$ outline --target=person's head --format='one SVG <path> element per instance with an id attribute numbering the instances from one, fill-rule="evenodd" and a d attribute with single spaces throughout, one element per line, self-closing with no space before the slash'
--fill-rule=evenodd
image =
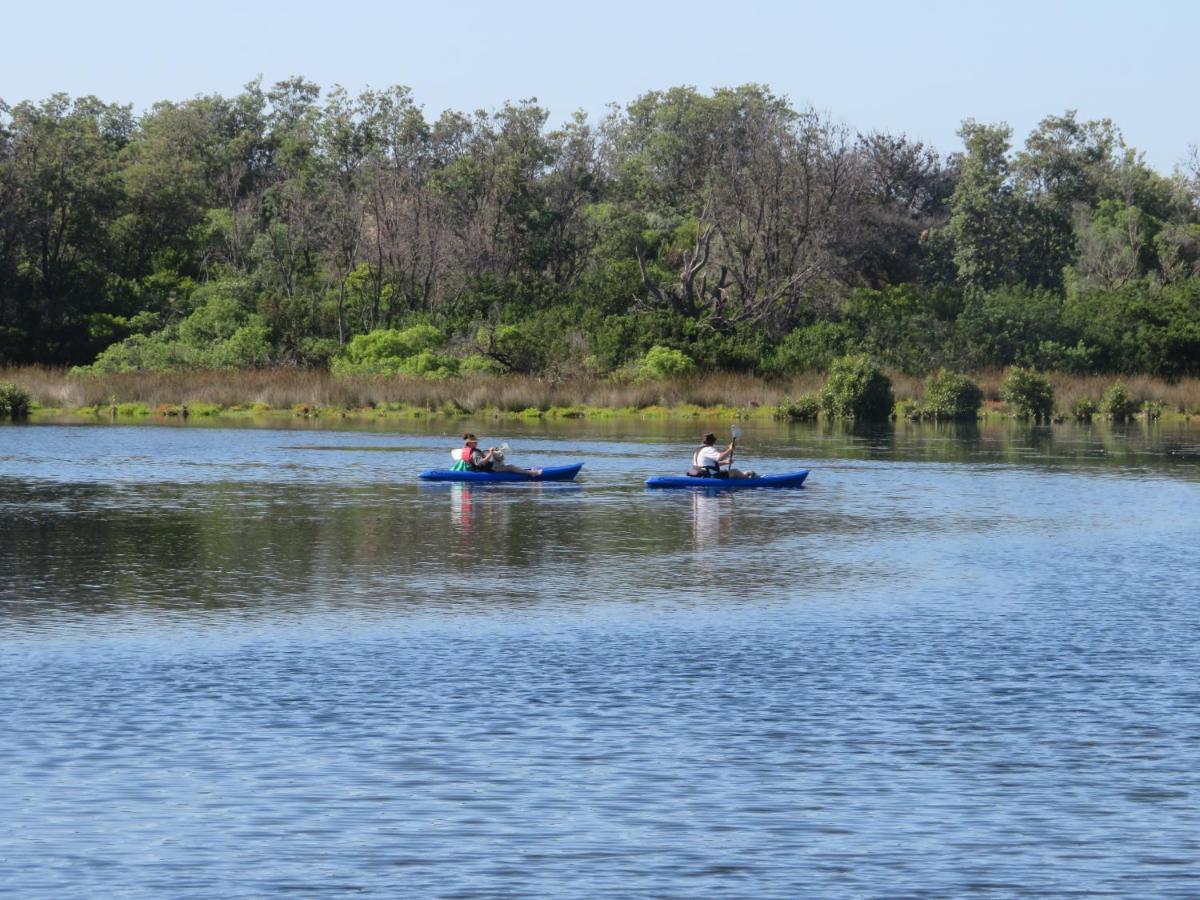
<path id="1" fill-rule="evenodd" d="M 478 444 L 478 439 L 473 433 L 465 433 L 463 436 L 464 445 L 473 447 Z"/>
<path id="2" fill-rule="evenodd" d="M 703 443 L 706 445 L 713 445 L 716 441 L 716 437 L 714 433 L 706 433 L 703 437 Z"/>

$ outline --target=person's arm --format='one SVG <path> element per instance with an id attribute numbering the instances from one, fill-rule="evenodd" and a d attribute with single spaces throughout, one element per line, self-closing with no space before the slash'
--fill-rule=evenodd
<path id="1" fill-rule="evenodd" d="M 725 450 L 719 454 L 718 461 L 723 463 L 729 461 L 733 453 L 735 445 L 735 441 L 731 441 Z"/>

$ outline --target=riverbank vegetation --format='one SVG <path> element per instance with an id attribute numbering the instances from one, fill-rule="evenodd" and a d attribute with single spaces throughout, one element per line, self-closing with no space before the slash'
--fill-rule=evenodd
<path id="1" fill-rule="evenodd" d="M 38 366 L 0 370 L 0 382 L 9 381 L 32 404 L 34 416 L 79 415 L 91 420 L 227 416 L 296 416 L 308 418 L 456 418 L 470 416 L 520 416 L 533 419 L 607 417 L 619 414 L 671 417 L 775 418 L 794 421 L 835 418 L 905 418 L 949 421 L 1002 416 L 1039 418 L 1035 400 L 1049 389 L 1053 420 L 1200 417 L 1200 378 L 1162 379 L 1144 376 L 1122 378 L 1054 373 L 1043 376 L 1021 370 L 1016 380 L 1018 390 L 1006 404 L 1004 391 L 1014 372 L 982 371 L 966 376 L 939 370 L 924 379 L 899 372 L 864 372 L 860 360 L 838 381 L 815 372 L 782 379 L 764 379 L 742 373 L 692 374 L 656 379 L 604 380 L 593 378 L 553 380 L 529 375 L 477 375 L 438 380 L 409 375 L 335 376 L 323 371 L 292 368 L 251 371 L 150 372 L 86 375 Z M 893 406 L 873 412 L 857 398 L 882 394 L 881 374 L 891 387 Z"/>
<path id="2" fill-rule="evenodd" d="M 1072 112 L 1048 116 L 1019 145 L 1005 124 L 962 123 L 962 151 L 946 155 L 901 134 L 860 131 L 754 84 L 702 93 L 687 87 L 645 93 L 596 123 L 579 114 L 556 124 L 534 100 L 495 110 L 427 116 L 406 87 L 350 94 L 295 78 L 269 87 L 253 82 L 239 94 L 160 102 L 144 114 L 92 97 L 55 97 L 0 107 L 0 363 L 78 366 L 95 373 L 317 369 L 352 378 L 372 376 L 447 380 L 463 384 L 428 390 L 461 397 L 495 374 L 494 386 L 595 382 L 586 392 L 662 391 L 639 383 L 710 385 L 694 373 L 734 372 L 788 385 L 849 355 L 868 354 L 894 377 L 1025 368 L 1071 375 L 1155 376 L 1169 381 L 1200 374 L 1200 154 L 1166 174 L 1150 169 L 1109 120 L 1082 121 Z M 322 393 L 360 395 L 366 382 L 320 380 Z"/>

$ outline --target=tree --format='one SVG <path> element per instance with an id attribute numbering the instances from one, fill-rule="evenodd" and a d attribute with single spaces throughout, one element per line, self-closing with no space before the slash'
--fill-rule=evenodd
<path id="1" fill-rule="evenodd" d="M 835 250 L 849 231 L 862 177 L 846 129 L 812 110 L 795 112 L 784 99 L 755 84 L 720 90 L 707 99 L 691 89 L 647 95 L 630 106 L 625 122 L 611 126 L 620 134 L 614 144 L 625 157 L 617 162 L 624 198 L 645 198 L 656 212 L 647 218 L 651 235 L 637 247 L 646 305 L 698 319 L 717 331 L 752 322 L 780 334 L 794 320 L 811 287 L 840 274 L 842 261 Z"/>
<path id="2" fill-rule="evenodd" d="M 921 237 L 931 229 L 944 226 L 949 216 L 949 202 L 954 190 L 954 172 L 942 164 L 935 150 L 905 137 L 873 132 L 858 137 L 855 148 L 864 178 L 859 229 L 842 251 L 859 277 L 871 286 L 915 281 L 919 278 L 922 252 Z"/>
<path id="3" fill-rule="evenodd" d="M 1008 154 L 1011 131 L 1007 125 L 986 126 L 967 119 L 959 132 L 966 150 L 961 163 L 959 178 L 951 202 L 952 213 L 947 228 L 953 242 L 953 258 L 960 281 L 967 287 L 987 289 L 1012 282 L 1018 253 L 1016 227 L 1019 216 L 1019 205 L 1010 180 Z"/>
<path id="4" fill-rule="evenodd" d="M 114 260 L 110 226 L 123 210 L 118 161 L 121 151 L 131 137 L 133 122 L 129 107 L 104 104 L 93 96 L 71 100 L 59 93 L 40 104 L 25 102 L 11 109 L 3 140 L 4 148 L 0 189 L 8 198 L 4 219 L 9 222 L 0 233 L 6 260 L 1 270 L 0 326 L 7 342 L 0 346 L 0 360 L 19 361 L 75 362 L 95 351 L 89 331 L 89 316 L 111 311 L 107 277 Z"/>

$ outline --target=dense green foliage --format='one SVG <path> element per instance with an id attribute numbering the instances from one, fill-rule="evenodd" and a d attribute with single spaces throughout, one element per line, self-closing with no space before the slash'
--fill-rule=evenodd
<path id="1" fill-rule="evenodd" d="M 0 383 L 0 421 L 10 420 L 19 421 L 27 418 L 31 407 L 31 398 L 27 391 L 12 383 Z"/>
<path id="2" fill-rule="evenodd" d="M 814 421 L 818 419 L 821 409 L 821 396 L 815 393 L 806 393 L 794 401 L 787 397 L 775 407 L 774 418 L 790 422 Z"/>
<path id="3" fill-rule="evenodd" d="M 964 421 L 977 419 L 982 402 L 982 392 L 978 386 L 966 376 L 940 369 L 928 377 L 925 384 L 924 397 L 920 412 L 922 417 L 937 420 Z"/>
<path id="4" fill-rule="evenodd" d="M 1123 382 L 1118 381 L 1113 384 L 1104 392 L 1099 405 L 1099 411 L 1115 422 L 1123 422 L 1133 419 L 1140 410 L 1140 404 L 1129 392 Z"/>
<path id="5" fill-rule="evenodd" d="M 1200 158 L 1169 177 L 1150 170 L 1109 121 L 1083 122 L 1071 112 L 1046 118 L 1015 151 L 1007 125 L 962 124 L 963 152 L 945 158 L 902 135 L 859 133 L 754 84 L 702 93 L 687 87 L 648 92 L 595 125 L 579 114 L 556 128 L 535 102 L 511 103 L 492 113 L 447 112 L 431 122 L 402 86 L 353 96 L 296 78 L 267 88 L 254 82 L 236 96 L 159 103 L 143 115 L 89 96 L 0 105 L 0 362 L 93 365 L 98 372 L 291 365 L 443 377 L 465 372 L 674 374 L 716 368 L 782 376 L 829 366 L 842 355 L 867 353 L 884 366 L 911 374 L 1012 365 L 1077 372 L 1147 372 L 1169 377 L 1200 373 Z M 420 348 L 391 343 L 424 327 L 441 338 Z"/>
<path id="6" fill-rule="evenodd" d="M 821 395 L 821 409 L 829 418 L 865 421 L 881 421 L 891 417 L 895 401 L 890 379 L 867 353 L 843 357 L 834 361 L 830 368 L 828 381 Z"/>
<path id="7" fill-rule="evenodd" d="M 642 358 L 638 366 L 638 375 L 648 379 L 658 379 L 686 375 L 692 372 L 695 366 L 691 358 L 681 351 L 659 345 L 655 345 Z"/>
<path id="8" fill-rule="evenodd" d="M 1095 401 L 1088 397 L 1079 398 L 1072 406 L 1071 413 L 1076 422 L 1090 423 L 1098 411 L 1098 406 Z"/>
<path id="9" fill-rule="evenodd" d="M 1033 419 L 1039 422 L 1049 421 L 1053 413 L 1054 399 L 1053 387 L 1047 379 L 1031 369 L 1013 366 L 1007 374 L 1001 386 L 1001 397 L 1010 412 L 1017 419 Z"/>

